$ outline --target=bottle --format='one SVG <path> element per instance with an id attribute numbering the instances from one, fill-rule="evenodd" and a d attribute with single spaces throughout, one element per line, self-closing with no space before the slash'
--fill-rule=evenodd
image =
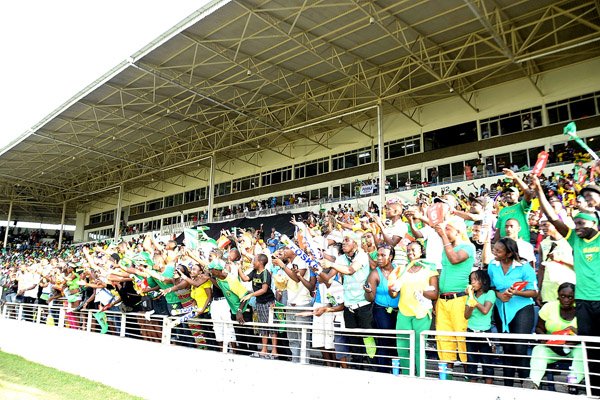
<path id="1" fill-rule="evenodd" d="M 574 371 L 572 366 L 569 367 L 569 372 L 566 379 L 567 383 L 567 390 L 569 394 L 577 394 L 578 390 L 577 386 L 577 377 Z"/>
<path id="2" fill-rule="evenodd" d="M 395 358 L 393 359 L 392 360 L 392 371 L 393 375 L 398 376 L 400 375 L 400 359 Z"/>
<path id="3" fill-rule="evenodd" d="M 448 364 L 445 362 L 439 362 L 438 365 L 439 375 L 439 379 L 442 380 L 447 380 L 447 372 Z"/>

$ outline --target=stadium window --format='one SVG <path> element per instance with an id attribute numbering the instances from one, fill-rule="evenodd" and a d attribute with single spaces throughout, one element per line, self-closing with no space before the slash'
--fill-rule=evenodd
<path id="1" fill-rule="evenodd" d="M 424 150 L 427 151 L 445 148 L 452 146 L 473 142 L 477 140 L 477 125 L 475 121 L 469 122 L 444 128 L 424 133 Z"/>
<path id="2" fill-rule="evenodd" d="M 527 150 L 528 154 L 528 164 L 529 166 L 533 166 L 537 160 L 538 156 L 539 153 L 545 150 L 543 146 L 533 148 Z"/>
<path id="3" fill-rule="evenodd" d="M 596 135 L 598 136 L 589 137 L 585 139 L 586 142 L 591 149 L 595 151 L 600 151 L 600 135 Z"/>
<path id="4" fill-rule="evenodd" d="M 597 114 L 596 110 L 595 101 L 593 94 L 583 96 L 578 100 L 572 100 L 569 105 L 570 110 L 571 114 L 571 119 L 578 119 L 593 116 Z"/>
<path id="5" fill-rule="evenodd" d="M 332 170 L 334 171 L 344 169 L 344 160 L 343 156 L 338 157 L 332 158 Z"/>
<path id="6" fill-rule="evenodd" d="M 259 179 L 259 174 L 250 176 L 234 180 L 232 184 L 232 188 L 233 192 L 236 192 L 250 190 L 258 187 Z"/>
<path id="7" fill-rule="evenodd" d="M 405 187 L 406 183 L 409 178 L 409 172 L 402 172 L 397 174 L 397 188 L 400 188 Z"/>
<path id="8" fill-rule="evenodd" d="M 231 194 L 231 181 L 226 181 L 215 185 L 215 197 L 218 196 L 222 196 L 226 195 Z"/>
<path id="9" fill-rule="evenodd" d="M 412 183 L 415 184 L 421 183 L 422 181 L 422 177 L 421 170 L 412 170 L 414 171 L 410 171 L 409 175 Z"/>
<path id="10" fill-rule="evenodd" d="M 549 123 L 553 124 L 581 118 L 593 116 L 598 114 L 600 109 L 599 98 L 600 92 L 596 92 L 557 101 L 547 104 L 547 108 Z"/>
<path id="11" fill-rule="evenodd" d="M 496 165 L 496 172 L 502 172 L 502 169 L 506 168 L 510 168 L 510 153 L 502 153 L 504 154 L 499 154 L 495 155 Z"/>
<path id="12" fill-rule="evenodd" d="M 388 181 L 390 190 L 394 190 L 398 188 L 397 181 L 397 174 L 392 174 L 394 175 L 390 175 L 386 176 L 386 180 Z"/>
<path id="13" fill-rule="evenodd" d="M 529 108 L 481 120 L 480 123 L 482 135 L 482 139 L 519 132 L 529 129 L 541 126 L 541 106 Z"/>
<path id="14" fill-rule="evenodd" d="M 197 195 L 197 190 L 192 190 L 184 193 L 184 201 L 185 203 L 189 203 L 194 202 L 198 200 Z"/>
<path id="15" fill-rule="evenodd" d="M 401 157 L 419 152 L 420 152 L 420 135 L 416 135 L 396 140 L 388 142 L 385 146 L 385 158 L 389 159 Z"/>
<path id="16" fill-rule="evenodd" d="M 130 215 L 136 215 L 141 214 L 145 212 L 145 203 L 140 203 L 130 206 Z"/>
<path id="17" fill-rule="evenodd" d="M 451 164 L 451 169 L 452 177 L 453 179 L 460 178 L 464 178 L 464 161 L 459 161 L 461 162 L 456 162 Z"/>
<path id="18" fill-rule="evenodd" d="M 110 211 L 102 213 L 102 222 L 107 222 L 114 221 L 114 217 L 115 211 L 113 210 L 114 211 Z"/>
<path id="19" fill-rule="evenodd" d="M 101 222 L 102 222 L 102 215 L 103 214 L 99 213 L 90 216 L 90 224 L 97 224 Z"/>
<path id="20" fill-rule="evenodd" d="M 305 177 L 305 166 L 298 166 L 300 167 L 295 167 L 294 172 L 294 178 L 296 179 L 300 179 Z"/>
<path id="21" fill-rule="evenodd" d="M 443 164 L 438 167 L 438 173 L 439 181 L 442 182 L 446 179 L 450 178 L 451 176 L 450 168 L 450 164 Z"/>
<path id="22" fill-rule="evenodd" d="M 525 166 L 529 167 L 533 164 L 529 164 L 527 150 L 518 150 L 520 151 L 515 151 L 511 153 L 511 167 L 516 164 L 519 169 Z"/>
<path id="23" fill-rule="evenodd" d="M 158 210 L 163 208 L 163 199 L 161 198 L 162 199 L 158 199 L 150 201 L 147 204 L 147 211 L 153 211 Z"/>
<path id="24" fill-rule="evenodd" d="M 330 172 L 329 171 L 329 161 L 328 159 L 324 159 L 324 160 L 318 162 L 318 174 L 322 174 Z"/>

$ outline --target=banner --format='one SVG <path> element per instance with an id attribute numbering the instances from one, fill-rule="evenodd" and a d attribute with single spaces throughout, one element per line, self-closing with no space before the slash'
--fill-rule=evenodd
<path id="1" fill-rule="evenodd" d="M 360 189 L 360 195 L 364 195 L 373 194 L 374 190 L 374 185 L 372 184 L 368 185 L 362 185 Z"/>

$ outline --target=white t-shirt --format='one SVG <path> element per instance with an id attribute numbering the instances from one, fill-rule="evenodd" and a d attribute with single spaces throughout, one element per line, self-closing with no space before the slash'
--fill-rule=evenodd
<path id="1" fill-rule="evenodd" d="M 306 306 L 310 304 L 312 300 L 311 292 L 306 288 L 302 282 L 296 282 L 289 278 L 287 285 L 287 299 L 288 305 L 294 304 L 296 306 Z M 288 264 L 288 268 L 292 269 L 293 265 L 295 265 L 300 269 L 307 269 L 304 275 L 304 279 L 309 280 L 310 278 L 310 271 L 304 261 L 300 257 L 296 256 L 290 264 Z"/>
<path id="2" fill-rule="evenodd" d="M 33 286 L 35 287 L 24 292 L 23 295 L 24 297 L 37 298 L 38 290 L 38 284 L 40 280 L 40 275 L 29 272 L 26 272 L 20 277 L 18 285 L 18 290 L 24 290 Z"/>
<path id="3" fill-rule="evenodd" d="M 394 262 L 401 264 L 406 264 L 407 261 L 405 249 L 402 245 L 402 241 L 405 237 L 408 232 L 408 227 L 406 223 L 400 218 L 389 227 L 385 228 L 384 232 L 388 235 L 396 236 L 400 238 L 400 240 L 394 249 L 395 251 L 395 255 Z"/>
<path id="4" fill-rule="evenodd" d="M 318 289 L 321 301 L 319 304 L 315 303 L 315 309 L 321 305 L 331 304 L 332 306 L 336 306 L 344 303 L 344 294 L 343 285 L 337 281 L 333 280 L 328 288 L 327 285 L 319 283 L 318 285 Z M 343 311 L 342 311 L 332 313 L 334 317 L 334 321 L 343 322 Z"/>
<path id="5" fill-rule="evenodd" d="M 533 246 L 529 243 L 521 239 L 516 240 L 518 248 L 519 254 L 521 258 L 529 262 L 533 266 L 535 266 L 535 263 L 536 259 Z"/>
<path id="6" fill-rule="evenodd" d="M 427 225 L 425 225 L 420 231 L 426 241 L 426 255 L 425 259 L 435 264 L 438 270 L 442 268 L 441 262 L 442 260 L 443 242 L 440 236 L 436 233 L 434 229 Z"/>

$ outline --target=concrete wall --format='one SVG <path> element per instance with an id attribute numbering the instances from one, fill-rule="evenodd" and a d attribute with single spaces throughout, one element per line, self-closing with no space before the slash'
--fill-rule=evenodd
<path id="1" fill-rule="evenodd" d="M 428 380 L 351 370 L 334 369 L 316 366 L 292 364 L 284 361 L 252 359 L 248 357 L 191 349 L 78 331 L 0 318 L 0 350 L 22 356 L 29 360 L 88 378 L 148 399 L 167 399 L 188 398 L 195 393 L 199 398 L 207 393 L 218 394 L 218 398 L 226 399 L 234 396 L 271 397 L 275 395 L 281 399 L 327 399 L 392 398 L 401 397 L 401 393 L 418 394 L 420 399 L 450 400 L 464 398 L 475 392 L 478 400 L 532 400 L 573 399 L 569 395 L 543 391 L 535 391 L 453 381 Z M 65 357 L 65 348 L 78 349 L 82 362 L 74 363 L 72 358 Z"/>

